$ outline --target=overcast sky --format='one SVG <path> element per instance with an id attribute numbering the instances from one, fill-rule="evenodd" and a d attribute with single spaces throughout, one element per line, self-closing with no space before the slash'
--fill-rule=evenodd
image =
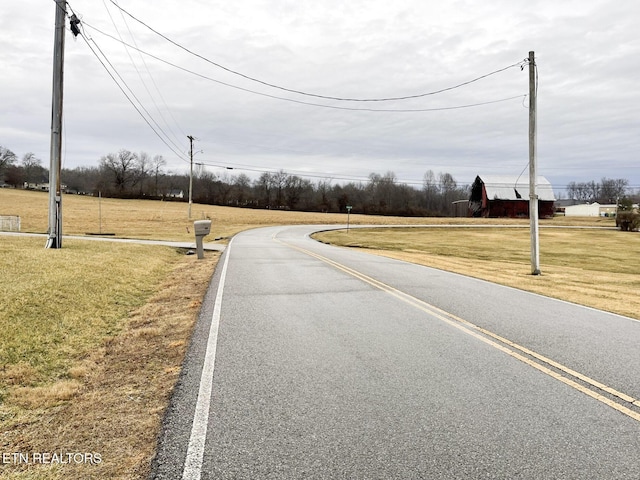
<path id="1" fill-rule="evenodd" d="M 538 74 L 538 171 L 558 189 L 570 182 L 626 177 L 632 186 L 640 188 L 640 88 L 640 3 L 591 0 L 488 0 L 438 2 L 427 0 L 236 0 L 232 2 L 213 0 L 72 0 L 68 5 L 83 21 L 84 37 L 74 38 L 67 26 L 65 56 L 64 135 L 63 167 L 97 166 L 102 156 L 123 149 L 164 156 L 169 171 L 188 172 L 189 135 L 194 136 L 195 161 L 215 173 L 259 175 L 261 171 L 283 170 L 316 179 L 365 179 L 371 173 L 395 172 L 398 180 L 420 184 L 426 170 L 451 173 L 460 184 L 471 183 L 476 175 L 528 173 L 528 67 L 520 68 L 530 51 L 535 51 Z M 31 151 L 49 167 L 55 0 L 26 0 L 4 3 L 0 12 L 0 144 L 21 156 Z M 443 93 L 404 100 L 367 102 L 334 100 L 295 93 L 286 89 L 322 96 L 365 100 L 422 95 L 446 89 Z M 143 119 L 100 63 L 108 68 L 156 132 Z M 142 49 L 146 54 L 124 46 L 119 40 Z M 140 21 L 175 42 L 171 44 Z"/>

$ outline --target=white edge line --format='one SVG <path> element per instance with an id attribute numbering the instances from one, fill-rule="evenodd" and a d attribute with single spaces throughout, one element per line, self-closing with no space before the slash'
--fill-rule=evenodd
<path id="1" fill-rule="evenodd" d="M 210 407 L 217 343 L 223 293 L 231 247 L 231 242 L 226 249 L 226 256 L 219 281 L 209 333 L 200 383 L 191 432 L 182 476 L 182 480 L 199 480 L 201 476 Z"/>

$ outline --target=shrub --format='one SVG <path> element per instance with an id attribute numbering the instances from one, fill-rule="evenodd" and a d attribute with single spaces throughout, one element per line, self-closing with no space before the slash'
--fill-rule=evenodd
<path id="1" fill-rule="evenodd" d="M 634 231 L 640 229 L 640 214 L 632 211 L 619 211 L 616 217 L 616 226 L 620 228 L 623 231 Z"/>

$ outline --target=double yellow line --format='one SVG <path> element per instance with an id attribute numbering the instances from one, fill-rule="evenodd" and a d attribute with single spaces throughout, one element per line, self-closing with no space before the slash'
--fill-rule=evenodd
<path id="1" fill-rule="evenodd" d="M 579 391 L 640 422 L 640 412 L 629 407 L 640 407 L 640 401 L 611 387 L 605 385 L 529 349 L 430 304 L 355 270 L 316 253 L 282 241 L 274 237 L 276 241 L 300 252 L 315 258 L 368 284 L 383 291 L 416 308 L 423 311 L 440 320 L 485 343 L 517 359 L 543 373 Z M 598 391 L 609 393 L 617 401 L 605 396 Z"/>

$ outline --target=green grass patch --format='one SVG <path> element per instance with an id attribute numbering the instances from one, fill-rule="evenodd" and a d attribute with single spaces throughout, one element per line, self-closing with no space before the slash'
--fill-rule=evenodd
<path id="1" fill-rule="evenodd" d="M 180 257 L 175 251 L 166 248 L 103 242 L 66 241 L 63 249 L 43 249 L 43 239 L 3 237 L 0 259 L 0 299 L 0 390 L 5 391 L 11 383 L 34 386 L 68 377 L 69 366 L 91 350 L 102 344 L 105 338 L 117 334 L 131 311 L 144 303 L 167 272 L 171 262 Z"/>

